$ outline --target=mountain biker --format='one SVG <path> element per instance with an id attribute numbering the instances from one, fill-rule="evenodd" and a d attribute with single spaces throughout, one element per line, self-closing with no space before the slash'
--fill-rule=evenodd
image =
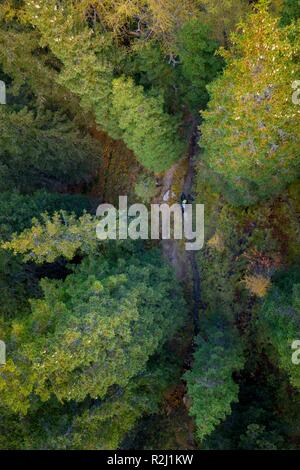
<path id="1" fill-rule="evenodd" d="M 182 193 L 180 199 L 180 204 L 182 209 L 182 213 L 184 213 L 186 206 L 186 205 L 188 202 L 187 198 L 186 197 L 185 193 Z"/>

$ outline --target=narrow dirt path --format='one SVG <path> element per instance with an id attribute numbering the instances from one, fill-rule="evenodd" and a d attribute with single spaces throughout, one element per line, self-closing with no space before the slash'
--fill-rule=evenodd
<path id="1" fill-rule="evenodd" d="M 185 251 L 177 240 L 162 240 L 161 245 L 164 254 L 174 268 L 176 275 L 182 283 L 192 275 L 193 291 L 193 312 L 194 330 L 195 336 L 199 334 L 199 312 L 201 304 L 200 274 L 195 251 Z M 192 190 L 195 173 L 195 159 L 198 149 L 199 134 L 196 121 L 194 120 L 192 124 L 192 129 L 189 143 L 188 156 L 188 169 L 182 185 L 182 191 L 187 195 L 191 194 Z M 162 197 L 167 191 L 171 192 L 172 188 L 173 179 L 177 169 L 178 164 L 175 164 L 165 175 L 162 182 Z"/>
<path id="2" fill-rule="evenodd" d="M 185 285 L 191 297 L 191 312 L 193 321 L 192 325 L 188 325 L 189 332 L 183 356 L 183 366 L 182 373 L 190 369 L 192 364 L 195 345 L 193 338 L 198 335 L 200 331 L 199 312 L 201 305 L 201 279 L 196 254 L 197 252 L 185 250 L 182 241 L 171 240 L 161 240 L 162 251 L 173 267 L 179 281 Z M 195 429 L 195 423 L 193 418 L 189 414 L 190 400 L 187 393 L 186 384 L 183 379 L 176 389 L 182 390 L 182 397 L 181 404 L 177 409 L 171 410 L 168 416 L 170 431 L 173 436 L 175 448 L 195 450 L 197 446 L 194 439 Z M 191 127 L 188 152 L 186 157 L 188 161 L 179 191 L 188 195 L 192 193 L 193 184 L 195 173 L 195 157 L 198 151 L 198 144 L 199 136 L 197 124 L 194 120 Z M 182 171 L 181 161 L 170 169 L 165 175 L 162 182 L 162 188 L 159 203 L 163 203 L 163 197 L 169 190 L 172 200 L 172 188 L 177 173 Z M 178 186 L 176 196 L 179 202 Z"/>
<path id="3" fill-rule="evenodd" d="M 196 251 L 190 251 L 186 253 L 190 263 L 193 279 L 193 310 L 194 332 L 195 336 L 199 335 L 200 330 L 200 326 L 199 311 L 202 306 L 201 297 L 201 278 L 196 255 Z M 193 130 L 190 139 L 188 159 L 189 159 L 189 167 L 187 175 L 184 182 L 183 191 L 187 196 L 192 192 L 194 176 L 195 176 L 195 157 L 197 153 L 198 149 L 198 144 L 200 136 L 197 124 L 194 120 L 193 125 Z"/>

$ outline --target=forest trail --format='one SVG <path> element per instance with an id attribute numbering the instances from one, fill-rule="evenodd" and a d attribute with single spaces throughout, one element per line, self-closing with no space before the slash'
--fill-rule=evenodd
<path id="1" fill-rule="evenodd" d="M 189 278 L 191 272 L 192 276 L 193 292 L 193 313 L 194 329 L 195 337 L 199 332 L 199 312 L 201 305 L 200 274 L 195 251 L 185 251 L 179 241 L 171 239 L 172 240 L 162 240 L 161 242 L 163 253 L 172 265 L 179 280 L 183 282 Z M 187 195 L 191 194 L 192 190 L 195 173 L 195 159 L 198 149 L 199 134 L 197 122 L 193 120 L 188 152 L 187 156 L 188 162 L 188 167 L 182 186 L 182 192 Z M 177 163 L 170 168 L 163 177 L 162 184 L 162 195 L 165 195 L 169 190 L 172 194 L 172 186 L 175 173 L 179 164 Z"/>
<path id="2" fill-rule="evenodd" d="M 164 255 L 169 261 L 173 268 L 179 281 L 187 288 L 191 301 L 191 312 L 193 321 L 193 325 L 188 325 L 188 342 L 185 346 L 183 354 L 183 373 L 191 368 L 194 350 L 194 337 L 199 334 L 200 329 L 199 320 L 199 312 L 202 305 L 201 298 L 201 279 L 195 251 L 185 251 L 182 241 L 172 240 L 161 240 L 162 251 Z M 171 408 L 167 418 L 165 424 L 173 438 L 173 444 L 175 448 L 192 450 L 197 448 L 194 438 L 195 426 L 194 420 L 188 413 L 190 402 L 186 388 L 186 384 L 183 379 L 175 388 L 176 391 L 181 390 L 181 403 L 179 407 L 174 409 Z M 169 190 L 170 198 L 175 202 L 179 202 L 180 194 L 177 192 L 183 192 L 187 195 L 192 193 L 193 184 L 195 173 L 195 157 L 198 151 L 199 134 L 198 129 L 197 122 L 193 119 L 187 155 L 187 165 L 180 185 L 180 189 L 177 188 L 176 194 L 177 200 L 174 200 L 172 189 L 177 173 L 181 171 L 181 162 L 175 164 L 163 177 L 159 203 L 163 202 L 163 197 Z M 178 422 L 180 422 L 180 430 L 178 427 Z"/>

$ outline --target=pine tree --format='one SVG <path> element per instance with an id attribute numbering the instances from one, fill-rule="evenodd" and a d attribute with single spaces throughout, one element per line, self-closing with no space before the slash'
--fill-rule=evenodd
<path id="1" fill-rule="evenodd" d="M 28 195 L 23 195 L 16 191 L 0 193 L 0 204 L 1 208 L 0 221 L 0 242 L 8 241 L 12 239 L 13 234 L 19 233 L 27 228 L 31 227 L 32 217 L 42 222 L 43 218 L 41 214 L 47 211 L 50 216 L 58 209 L 69 210 L 79 215 L 85 210 L 91 210 L 91 202 L 87 197 L 64 194 L 49 193 L 44 190 Z M 22 258 L 14 255 L 6 250 L 0 249 L 0 290 L 1 296 L 0 315 L 5 319 L 11 319 L 24 314 L 30 310 L 28 299 L 29 298 L 40 294 L 38 283 L 38 275 L 35 268 L 31 265 L 22 263 Z"/>
<path id="2" fill-rule="evenodd" d="M 244 364 L 243 353 L 237 332 L 233 326 L 229 323 L 220 315 L 214 315 L 210 319 L 203 322 L 201 335 L 196 339 L 197 348 L 194 357 L 194 362 L 191 371 L 186 372 L 185 377 L 187 382 L 188 394 L 191 400 L 190 414 L 195 417 L 196 425 L 196 435 L 200 442 L 206 437 L 210 435 L 215 428 L 231 413 L 231 406 L 234 402 L 238 402 L 239 385 L 233 380 L 233 373 L 241 370 Z"/>
<path id="3" fill-rule="evenodd" d="M 7 106 L 2 106 L 0 110 L 0 127 L 1 131 L 0 142 L 0 190 L 4 191 L 12 189 L 19 189 L 27 192 L 41 187 L 54 188 L 60 189 L 68 184 L 78 183 L 83 180 L 89 181 L 100 163 L 100 148 L 99 143 L 95 141 L 89 136 L 82 133 L 64 116 L 57 113 L 53 114 L 43 110 L 37 115 L 24 108 L 17 112 Z"/>
<path id="4" fill-rule="evenodd" d="M 192 109 L 197 109 L 201 106 L 204 108 L 208 100 L 208 94 L 206 88 L 207 84 L 213 80 L 221 70 L 222 66 L 222 62 L 221 58 L 215 55 L 218 45 L 216 41 L 209 39 L 210 33 L 209 27 L 201 23 L 196 19 L 192 19 L 184 24 L 177 37 L 178 50 L 181 66 L 182 75 L 188 80 L 186 95 L 191 105 Z"/>
<path id="5" fill-rule="evenodd" d="M 296 35 L 297 26 L 292 26 L 288 29 L 279 28 L 278 19 L 271 17 L 263 4 L 257 13 L 253 13 L 241 27 L 239 33 L 233 36 L 233 48 L 229 51 L 223 52 L 227 65 L 223 75 L 210 86 L 211 99 L 208 110 L 203 113 L 205 121 L 202 127 L 202 136 L 201 145 L 204 150 L 203 159 L 218 181 L 227 199 L 236 204 L 248 205 L 261 199 L 276 195 L 297 177 L 299 170 L 298 146 L 299 142 L 300 111 L 292 100 L 292 84 L 299 74 L 299 42 L 290 40 L 293 30 Z"/>
<path id="6" fill-rule="evenodd" d="M 156 251 L 141 251 L 138 256 L 124 248 L 107 249 L 100 255 L 95 252 L 83 260 L 65 280 L 42 280 L 41 285 L 43 297 L 31 300 L 31 314 L 13 320 L 5 336 L 11 354 L 2 372 L 8 374 L 9 380 L 0 378 L 1 397 L 0 402 L 6 413 L 21 413 L 31 420 L 37 403 L 49 402 L 50 407 L 54 396 L 59 403 L 77 403 L 79 416 L 74 425 L 74 437 L 64 445 L 77 448 L 81 445 L 91 449 L 95 444 L 95 432 L 99 441 L 97 446 L 116 447 L 141 414 L 154 411 L 171 374 L 164 372 L 164 358 L 154 373 L 156 380 L 150 372 L 151 360 L 157 354 L 162 354 L 163 346 L 176 332 L 185 320 L 186 309 L 181 290 L 169 268 Z M 81 430 L 85 422 L 90 422 L 88 434 L 84 437 Z M 131 417 L 127 415 L 134 404 L 139 403 Z M 94 400 L 97 406 L 87 406 L 90 399 Z M 101 427 L 93 430 L 94 419 Z M 63 445 L 58 435 L 56 443 Z M 122 428 L 118 424 L 118 419 L 122 420 Z M 80 418 L 80 409 L 85 410 Z M 61 407 L 61 418 L 65 411 Z M 107 436 L 109 428 L 113 434 Z"/>
<path id="7" fill-rule="evenodd" d="M 300 336 L 300 326 L 299 322 L 300 304 L 300 296 L 299 269 L 295 268 L 279 278 L 272 289 L 259 310 L 257 316 L 257 325 L 259 329 L 259 334 L 261 346 L 266 348 L 273 363 L 275 364 L 288 375 L 290 382 L 295 388 L 300 389 L 300 380 L 299 367 L 291 360 L 294 352 L 297 356 L 297 351 L 292 349 L 293 343 L 299 340 Z"/>
<path id="8" fill-rule="evenodd" d="M 175 119 L 167 115 L 163 110 L 163 101 L 160 97 L 145 96 L 142 87 L 135 86 L 132 79 L 128 79 L 120 78 L 113 81 L 113 108 L 118 116 L 119 126 L 124 131 L 123 135 L 123 139 L 127 146 L 133 150 L 138 157 L 141 164 L 153 172 L 159 173 L 167 169 L 183 154 L 184 146 L 180 141 L 177 134 L 178 124 Z"/>
<path id="9" fill-rule="evenodd" d="M 96 123 L 113 138 L 121 138 L 134 153 L 142 165 L 158 173 L 168 168 L 172 163 L 180 158 L 184 147 L 178 136 L 178 125 L 173 117 L 164 112 L 162 99 L 153 95 L 149 98 L 141 87 L 137 87 L 132 79 L 120 77 L 119 65 L 125 53 L 124 48 L 118 46 L 111 32 L 104 32 L 96 26 L 95 31 L 82 22 L 73 7 L 57 8 L 52 0 L 47 5 L 29 1 L 28 9 L 32 23 L 39 28 L 43 38 L 43 42 L 49 45 L 52 51 L 64 64 L 63 70 L 59 77 L 59 82 L 81 98 L 81 106 L 94 112 Z"/>

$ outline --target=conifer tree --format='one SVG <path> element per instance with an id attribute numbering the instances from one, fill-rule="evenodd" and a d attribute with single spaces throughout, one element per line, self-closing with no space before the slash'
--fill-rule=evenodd
<path id="1" fill-rule="evenodd" d="M 114 138 L 121 138 L 134 153 L 143 166 L 158 173 L 169 168 L 173 162 L 180 158 L 184 147 L 178 135 L 178 125 L 173 117 L 164 112 L 162 98 L 154 95 L 150 97 L 146 95 L 141 87 L 136 87 L 132 78 L 120 77 L 119 67 L 126 50 L 117 44 L 111 32 L 103 32 L 97 24 L 94 31 L 77 15 L 76 9 L 69 4 L 65 7 L 57 7 L 54 1 L 41 4 L 29 0 L 27 4 L 31 22 L 38 27 L 43 39 L 43 44 L 48 44 L 57 58 L 63 62 L 64 67 L 58 81 L 81 98 L 81 103 L 84 108 L 93 111 L 96 121 L 102 129 Z"/>
<path id="2" fill-rule="evenodd" d="M 245 23 L 240 27 L 240 31 L 232 37 L 233 47 L 228 51 L 222 51 L 227 64 L 223 75 L 209 87 L 211 98 L 208 111 L 203 112 L 204 121 L 201 144 L 204 150 L 203 159 L 218 181 L 227 199 L 236 204 L 248 205 L 264 198 L 275 196 L 298 176 L 300 162 L 298 157 L 300 116 L 300 109 L 292 101 L 292 84 L 299 75 L 299 43 L 290 39 L 293 33 L 299 32 L 299 26 L 294 25 L 287 29 L 279 27 L 277 18 L 272 17 L 264 3 L 259 6 L 259 11 L 251 14 Z"/>
<path id="3" fill-rule="evenodd" d="M 239 385 L 233 380 L 233 373 L 241 370 L 244 364 L 243 353 L 238 335 L 233 325 L 228 322 L 220 315 L 214 315 L 202 323 L 202 331 L 196 340 L 197 347 L 194 357 L 193 368 L 184 375 L 187 382 L 188 394 L 191 400 L 190 414 L 195 417 L 196 425 L 196 435 L 200 442 L 206 437 L 210 435 L 215 428 L 231 413 L 231 407 L 233 403 L 238 402 Z"/>
<path id="4" fill-rule="evenodd" d="M 293 348 L 293 344 L 299 340 L 300 330 L 299 316 L 300 310 L 300 295 L 299 270 L 296 267 L 289 272 L 282 276 L 272 289 L 259 310 L 257 316 L 257 324 L 261 346 L 266 348 L 273 363 L 286 373 L 291 383 L 296 389 L 300 389 L 300 379 L 299 368 L 296 363 L 299 359 L 299 345 Z M 295 361 L 293 361 L 293 353 L 295 357 Z"/>

